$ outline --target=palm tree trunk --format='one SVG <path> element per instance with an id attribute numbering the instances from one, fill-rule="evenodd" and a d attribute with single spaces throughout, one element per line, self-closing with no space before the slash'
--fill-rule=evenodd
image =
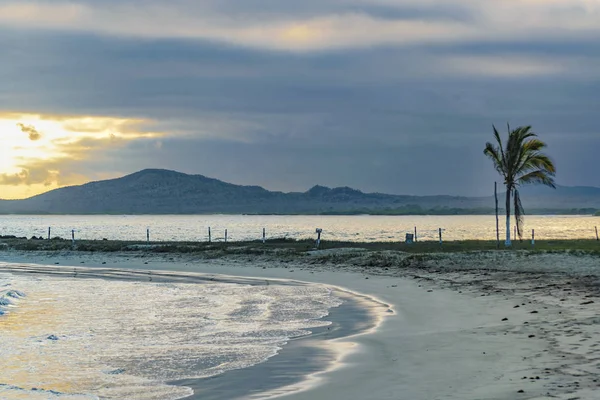
<path id="1" fill-rule="evenodd" d="M 499 220 L 499 213 L 498 198 L 497 187 L 497 183 L 496 181 L 494 186 L 495 206 L 496 225 L 496 229 L 497 249 L 501 248 L 500 247 Z"/>
<path id="2" fill-rule="evenodd" d="M 505 244 L 506 248 L 511 246 L 510 227 L 511 204 L 511 195 L 512 187 L 508 185 L 507 184 L 506 199 L 506 240 Z"/>

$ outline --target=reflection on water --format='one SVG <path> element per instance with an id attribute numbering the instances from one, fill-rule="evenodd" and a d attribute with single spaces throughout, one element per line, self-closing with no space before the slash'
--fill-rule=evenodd
<path id="1" fill-rule="evenodd" d="M 364 241 L 388 241 L 403 240 L 406 233 L 413 232 L 414 227 L 418 227 L 418 237 L 423 240 L 438 240 L 438 228 L 443 228 L 443 240 L 495 239 L 495 216 L 286 216 L 202 215 L 152 216 L 0 216 L 0 235 L 35 236 L 47 237 L 48 227 L 52 227 L 51 235 L 71 239 L 71 230 L 76 229 L 76 238 L 89 239 L 146 240 L 146 228 L 150 229 L 152 241 L 203 241 L 208 239 L 208 227 L 212 228 L 212 238 L 215 242 L 224 240 L 224 231 L 228 229 L 228 241 L 260 240 L 264 227 L 268 237 L 315 238 L 315 228 L 323 228 L 323 240 Z M 595 238 L 594 225 L 600 225 L 600 218 L 589 216 L 526 216 L 525 232 L 535 229 L 537 239 Z M 504 229 L 502 220 L 499 228 Z"/>
<path id="2" fill-rule="evenodd" d="M 268 285 L 258 286 L 230 283 L 164 283 L 0 274 L 0 294 L 16 289 L 26 296 L 11 297 L 12 301 L 3 307 L 5 314 L 0 317 L 0 399 L 97 399 L 176 399 L 191 395 L 192 389 L 169 385 L 164 382 L 192 378 L 206 377 L 256 364 L 275 354 L 290 338 L 309 334 L 308 329 L 329 324 L 318 319 L 328 314 L 328 309 L 342 303 L 327 287 L 316 285 Z"/>

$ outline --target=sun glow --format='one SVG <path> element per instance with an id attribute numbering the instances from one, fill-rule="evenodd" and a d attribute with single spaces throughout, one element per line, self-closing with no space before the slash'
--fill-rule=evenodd
<path id="1" fill-rule="evenodd" d="M 136 119 L 88 116 L 64 116 L 21 113 L 0 113 L 0 198 L 6 199 L 23 198 L 66 185 L 82 183 L 90 179 L 79 173 L 75 165 L 79 161 L 85 161 L 93 153 L 95 158 L 109 150 L 123 145 L 130 141 L 138 139 L 149 139 L 162 136 L 162 134 L 143 130 L 151 121 Z"/>

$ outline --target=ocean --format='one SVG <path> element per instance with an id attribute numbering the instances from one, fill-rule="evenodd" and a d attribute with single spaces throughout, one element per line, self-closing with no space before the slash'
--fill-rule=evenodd
<path id="1" fill-rule="evenodd" d="M 1 264 L 0 278 L 0 399 L 111 399 L 172 400 L 188 397 L 193 394 L 192 388 L 176 382 L 196 381 L 260 364 L 277 354 L 289 341 L 307 336 L 316 329 L 324 329 L 332 323 L 327 318 L 331 311 L 344 303 L 343 296 L 338 296 L 331 286 L 298 282 L 175 273 L 67 267 L 21 266 Z"/>
<path id="2" fill-rule="evenodd" d="M 266 239 L 275 238 L 316 239 L 316 228 L 322 229 L 322 240 L 363 242 L 404 240 L 406 233 L 413 233 L 416 226 L 418 238 L 422 240 L 437 240 L 441 227 L 444 240 L 495 239 L 495 215 L 477 216 L 261 216 L 239 215 L 121 215 L 87 215 L 83 216 L 69 215 L 38 216 L 32 215 L 0 215 L 0 235 L 6 235 L 47 237 L 49 227 L 51 236 L 70 239 L 74 230 L 76 239 L 146 241 L 148 230 L 152 241 L 207 241 L 209 227 L 212 241 L 224 241 L 226 229 L 228 241 L 260 240 L 265 229 Z M 595 239 L 595 226 L 600 224 L 600 217 L 586 216 L 525 216 L 525 237 L 530 237 L 533 228 L 537 239 Z M 503 237 L 505 222 L 501 216 L 500 221 L 501 238 Z"/>

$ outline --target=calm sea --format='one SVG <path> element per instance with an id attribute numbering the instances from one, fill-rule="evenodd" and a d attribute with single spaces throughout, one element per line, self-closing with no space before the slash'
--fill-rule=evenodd
<path id="1" fill-rule="evenodd" d="M 439 228 L 443 229 L 443 240 L 495 239 L 495 216 L 480 216 L 257 216 L 235 215 L 170 215 L 134 216 L 128 215 L 58 216 L 9 215 L 0 217 L 0 235 L 35 236 L 47 237 L 49 226 L 53 237 L 71 238 L 71 231 L 75 230 L 76 239 L 146 240 L 147 228 L 152 241 L 208 241 L 208 228 L 211 227 L 212 241 L 223 241 L 227 229 L 228 241 L 240 241 L 261 239 L 264 227 L 267 238 L 315 238 L 315 228 L 323 228 L 322 239 L 362 242 L 403 240 L 406 233 L 413 232 L 417 226 L 419 240 L 438 239 Z M 536 239 L 595 238 L 595 226 L 600 224 L 600 217 L 586 216 L 526 216 L 525 225 L 526 237 L 535 229 Z M 500 218 L 501 236 L 504 231 L 504 220 Z"/>

